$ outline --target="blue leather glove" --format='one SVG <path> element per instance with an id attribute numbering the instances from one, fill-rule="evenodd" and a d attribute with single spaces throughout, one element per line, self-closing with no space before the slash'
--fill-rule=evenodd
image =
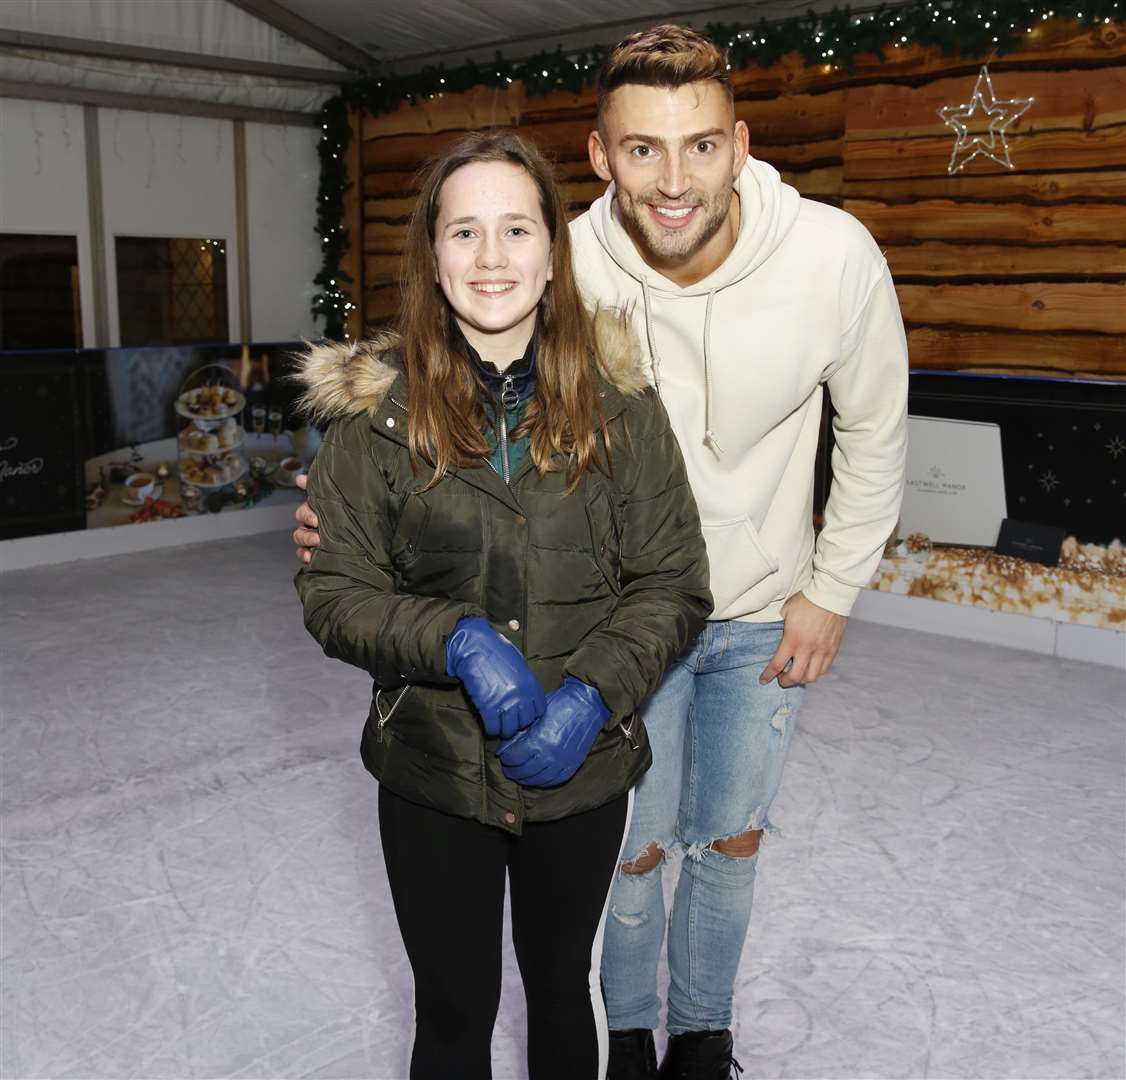
<path id="1" fill-rule="evenodd" d="M 503 771 L 508 778 L 526 786 L 546 787 L 563 783 L 575 773 L 586 758 L 599 732 L 611 715 L 597 689 L 569 675 L 560 688 L 547 695 L 547 707 L 542 719 L 499 746 L 496 752 L 501 759 Z"/>
<path id="2" fill-rule="evenodd" d="M 543 715 L 546 707 L 545 695 L 518 648 L 493 629 L 486 619 L 474 616 L 460 618 L 447 642 L 447 674 L 459 680 L 481 716 L 486 733 L 491 737 L 511 737 Z"/>

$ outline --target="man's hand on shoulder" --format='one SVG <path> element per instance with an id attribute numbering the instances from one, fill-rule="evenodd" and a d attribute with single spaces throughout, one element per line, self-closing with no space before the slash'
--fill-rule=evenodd
<path id="1" fill-rule="evenodd" d="M 320 537 L 317 531 L 318 525 L 318 520 L 307 499 L 299 505 L 294 514 L 300 526 L 292 533 L 293 540 L 297 547 L 297 557 L 306 563 L 311 562 L 312 552 L 320 543 Z M 296 478 L 297 486 L 304 491 L 307 486 L 307 475 L 299 474 Z"/>
<path id="2" fill-rule="evenodd" d="M 760 682 L 765 684 L 777 676 L 780 686 L 786 688 L 814 682 L 829 670 L 836 657 L 847 623 L 847 618 L 820 607 L 809 600 L 800 592 L 787 599 L 782 609 L 784 624 L 783 637 L 776 652 L 760 677 Z M 792 666 L 785 670 L 792 659 Z"/>

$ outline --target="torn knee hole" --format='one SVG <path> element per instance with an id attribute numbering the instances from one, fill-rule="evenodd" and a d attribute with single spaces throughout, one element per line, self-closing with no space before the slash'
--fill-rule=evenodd
<path id="1" fill-rule="evenodd" d="M 758 851 L 762 835 L 762 829 L 757 829 L 746 831 L 736 836 L 713 841 L 710 846 L 714 851 L 731 857 L 742 858 L 749 858 L 754 856 Z"/>
<path id="2" fill-rule="evenodd" d="M 664 858 L 665 853 L 655 842 L 651 842 L 637 858 L 628 863 L 623 863 L 621 867 L 622 872 L 632 874 L 646 873 L 658 867 Z"/>

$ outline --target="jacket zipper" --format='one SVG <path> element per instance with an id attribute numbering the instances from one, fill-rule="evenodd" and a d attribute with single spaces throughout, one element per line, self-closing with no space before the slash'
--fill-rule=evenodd
<path id="1" fill-rule="evenodd" d="M 502 470 L 498 474 L 504 481 L 507 486 L 511 479 L 511 472 L 508 445 L 507 409 L 514 408 L 519 402 L 519 398 L 514 389 L 514 381 L 512 376 L 506 376 L 498 399 L 500 423 L 500 441 L 502 464 Z M 404 412 L 408 411 L 406 406 L 390 395 L 390 401 Z M 495 467 L 489 459 L 488 463 L 496 473 Z"/>
<path id="2" fill-rule="evenodd" d="M 382 744 L 384 728 L 391 718 L 404 698 L 411 688 L 408 684 L 402 690 L 385 715 L 379 700 L 385 691 L 380 687 L 376 692 L 374 702 L 379 719 L 377 727 L 377 742 Z"/>
<path id="3" fill-rule="evenodd" d="M 619 721 L 619 727 L 624 736 L 627 740 L 632 750 L 636 751 L 640 749 L 640 744 L 634 734 L 634 728 L 637 717 L 635 713 L 628 721 Z"/>
<path id="4" fill-rule="evenodd" d="M 519 402 L 519 398 L 514 389 L 512 375 L 507 375 L 504 379 L 498 401 L 499 406 L 502 477 L 507 486 L 510 482 L 510 464 L 508 452 L 508 439 L 507 412 L 509 408 L 514 408 Z"/>

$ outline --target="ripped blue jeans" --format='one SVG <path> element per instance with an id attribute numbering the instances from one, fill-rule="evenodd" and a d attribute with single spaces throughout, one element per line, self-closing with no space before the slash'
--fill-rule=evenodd
<path id="1" fill-rule="evenodd" d="M 655 761 L 636 788 L 632 820 L 624 849 L 624 863 L 634 862 L 654 842 L 665 854 L 680 848 L 684 853 L 668 923 L 669 988 L 667 1029 L 670 1034 L 730 1027 L 735 978 L 750 919 L 758 854 L 745 858 L 724 855 L 710 848 L 712 841 L 733 837 L 751 829 L 769 830 L 768 809 L 778 789 L 803 689 L 782 689 L 775 680 L 763 687 L 757 680 L 782 639 L 782 623 L 709 622 L 694 646 L 675 662 L 642 710 Z M 658 1027 L 657 968 L 667 920 L 661 881 L 663 863 L 643 873 L 618 873 L 610 895 L 602 964 L 602 979 L 611 1030 Z"/>

